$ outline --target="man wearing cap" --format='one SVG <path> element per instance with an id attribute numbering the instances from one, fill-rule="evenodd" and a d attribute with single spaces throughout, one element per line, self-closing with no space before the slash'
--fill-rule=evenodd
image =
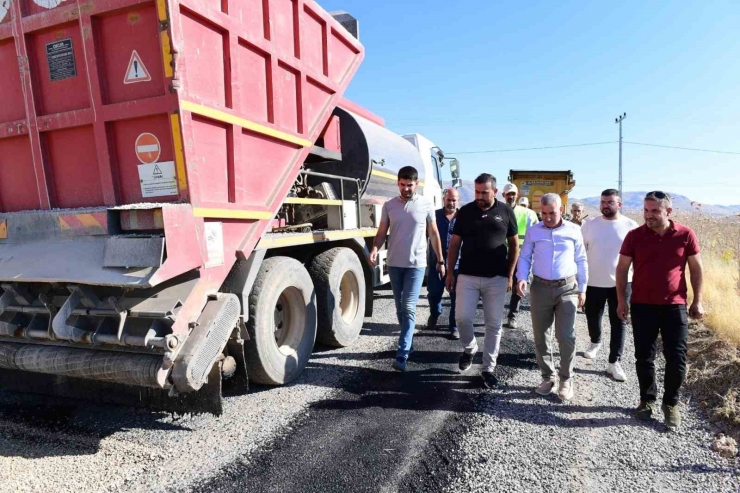
<path id="1" fill-rule="evenodd" d="M 523 243 L 527 229 L 531 226 L 539 222 L 536 213 L 524 206 L 517 204 L 518 189 L 515 184 L 509 183 L 504 186 L 503 195 L 507 204 L 513 208 L 518 228 L 518 236 L 520 250 Z M 515 289 L 512 289 L 507 320 L 504 326 L 513 329 L 518 328 L 517 315 L 521 298 Z M 515 273 L 513 281 L 513 286 L 517 286 L 517 278 Z M 523 196 L 522 200 L 527 200 L 527 198 Z"/>

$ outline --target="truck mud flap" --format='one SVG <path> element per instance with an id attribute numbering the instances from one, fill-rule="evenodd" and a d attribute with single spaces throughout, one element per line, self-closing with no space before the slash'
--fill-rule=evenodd
<path id="1" fill-rule="evenodd" d="M 11 392 L 39 394 L 47 397 L 45 404 L 54 405 L 57 398 L 73 399 L 77 405 L 84 405 L 80 401 L 103 405 L 123 406 L 147 410 L 178 414 L 212 414 L 218 416 L 223 414 L 223 406 L 221 382 L 221 363 L 217 362 L 212 368 L 207 381 L 198 392 L 182 393 L 173 396 L 166 390 L 53 375 L 25 372 L 16 370 L 0 370 L 0 389 Z"/>

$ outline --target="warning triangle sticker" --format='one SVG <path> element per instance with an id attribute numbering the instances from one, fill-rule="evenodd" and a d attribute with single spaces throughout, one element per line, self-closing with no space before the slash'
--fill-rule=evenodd
<path id="1" fill-rule="evenodd" d="M 142 82 L 147 82 L 152 80 L 150 73 L 148 72 L 136 50 L 133 50 L 128 66 L 124 80 L 124 84 L 130 84 Z"/>
<path id="2" fill-rule="evenodd" d="M 159 165 L 155 165 L 153 172 L 153 175 L 158 176 L 156 175 L 160 175 L 161 176 L 163 174 L 161 170 L 158 166 Z"/>

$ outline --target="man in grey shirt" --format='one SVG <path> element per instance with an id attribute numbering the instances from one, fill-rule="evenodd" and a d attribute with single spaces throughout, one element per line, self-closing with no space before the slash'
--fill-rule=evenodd
<path id="1" fill-rule="evenodd" d="M 375 266 L 379 248 L 384 244 L 388 234 L 388 254 L 387 261 L 400 328 L 401 328 L 397 353 L 393 368 L 399 371 L 406 371 L 406 363 L 412 348 L 413 337 L 416 319 L 416 308 L 427 264 L 427 242 L 426 233 L 428 233 L 437 259 L 443 259 L 441 243 L 434 216 L 434 206 L 431 201 L 415 193 L 418 182 L 418 171 L 413 167 L 407 166 L 399 169 L 397 182 L 400 194 L 384 204 L 380 223 L 370 254 L 370 262 Z M 445 263 L 439 260 L 435 268 L 441 277 L 445 276 Z"/>

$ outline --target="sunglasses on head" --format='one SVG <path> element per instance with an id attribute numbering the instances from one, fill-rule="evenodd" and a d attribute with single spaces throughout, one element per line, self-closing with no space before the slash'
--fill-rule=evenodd
<path id="1" fill-rule="evenodd" d="M 670 198 L 669 194 L 661 191 L 653 191 L 646 194 L 646 198 L 649 198 L 654 197 L 658 199 L 663 199 Z"/>

